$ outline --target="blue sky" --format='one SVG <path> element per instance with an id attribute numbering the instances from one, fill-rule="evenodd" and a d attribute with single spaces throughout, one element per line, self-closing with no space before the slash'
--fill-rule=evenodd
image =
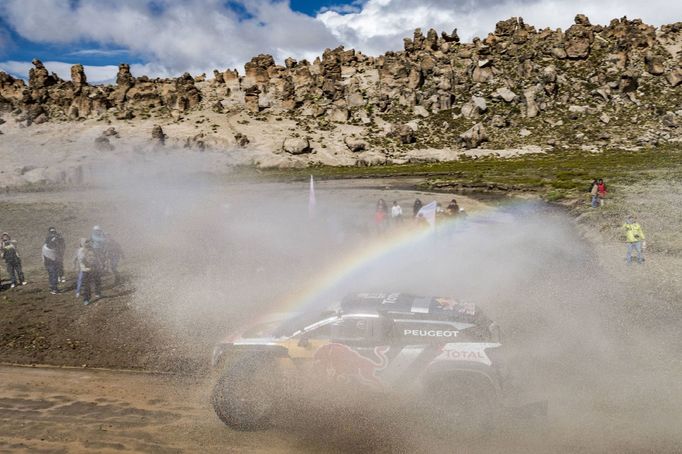
<path id="1" fill-rule="evenodd" d="M 0 0 L 0 70 L 25 78 L 33 58 L 39 58 L 53 71 L 68 79 L 70 64 L 83 63 L 90 82 L 111 81 L 120 62 L 130 63 L 134 75 L 174 76 L 186 71 L 194 74 L 211 73 L 213 69 L 237 68 L 242 72 L 244 63 L 259 53 L 270 53 L 280 63 L 287 57 L 315 59 L 326 48 L 341 45 L 372 55 L 402 48 L 402 37 L 410 36 L 415 28 L 451 31 L 456 27 L 465 41 L 492 31 L 496 22 L 516 15 L 537 27 L 569 27 L 576 13 L 586 13 L 594 23 L 607 24 L 613 17 L 640 17 L 654 26 L 682 20 L 682 2 L 664 0 L 457 0 L 32 0 Z"/>

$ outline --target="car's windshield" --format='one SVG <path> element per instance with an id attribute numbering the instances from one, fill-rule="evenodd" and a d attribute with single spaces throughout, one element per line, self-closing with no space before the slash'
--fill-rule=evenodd
<path id="1" fill-rule="evenodd" d="M 280 323 L 274 331 L 275 337 L 291 336 L 300 331 L 318 322 L 332 317 L 335 313 L 334 311 L 326 311 L 322 312 L 315 312 L 297 315 Z"/>

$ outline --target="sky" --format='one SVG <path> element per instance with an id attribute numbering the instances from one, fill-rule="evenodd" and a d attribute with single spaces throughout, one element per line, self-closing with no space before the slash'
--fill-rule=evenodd
<path id="1" fill-rule="evenodd" d="M 194 75 L 233 68 L 243 71 L 243 65 L 253 56 L 263 53 L 272 54 L 280 64 L 287 57 L 315 59 L 325 49 L 342 45 L 359 50 L 368 55 L 378 55 L 390 50 L 401 50 L 403 37 L 411 36 L 416 27 L 450 32 L 456 27 L 462 40 L 470 41 L 474 36 L 486 37 L 497 21 L 518 15 L 537 28 L 568 28 L 577 12 L 587 14 L 593 23 L 607 24 L 614 17 L 640 18 L 655 26 L 682 21 L 682 1 L 676 0 L 304 0 L 0 0 L 0 70 L 25 79 L 34 57 L 42 60 L 49 69 L 67 80 L 71 64 L 83 63 L 89 81 L 94 83 L 113 80 L 119 63 L 130 63 L 133 75 L 176 76 L 188 71 Z"/>

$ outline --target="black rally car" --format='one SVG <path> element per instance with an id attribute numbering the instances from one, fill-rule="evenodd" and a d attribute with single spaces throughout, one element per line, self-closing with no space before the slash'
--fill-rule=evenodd
<path id="1" fill-rule="evenodd" d="M 499 328 L 474 305 L 449 298 L 425 297 L 399 293 L 359 293 L 349 295 L 328 311 L 291 317 L 277 317 L 243 331 L 216 346 L 213 355 L 213 366 L 220 374 L 212 394 L 212 402 L 219 419 L 233 428 L 245 429 L 263 427 L 274 413 L 286 407 L 286 398 L 292 395 L 291 390 L 307 386 L 322 386 L 333 389 L 363 390 L 372 393 L 395 393 L 401 396 L 414 396 L 420 401 L 468 419 L 488 420 L 502 407 L 505 393 L 505 375 L 499 356 L 501 344 Z"/>

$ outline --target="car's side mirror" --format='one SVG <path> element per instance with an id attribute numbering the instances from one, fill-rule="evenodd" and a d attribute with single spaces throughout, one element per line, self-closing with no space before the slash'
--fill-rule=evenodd
<path id="1" fill-rule="evenodd" d="M 298 346 L 304 348 L 306 348 L 310 346 L 310 344 L 309 339 L 307 335 L 302 335 L 298 342 Z"/>

